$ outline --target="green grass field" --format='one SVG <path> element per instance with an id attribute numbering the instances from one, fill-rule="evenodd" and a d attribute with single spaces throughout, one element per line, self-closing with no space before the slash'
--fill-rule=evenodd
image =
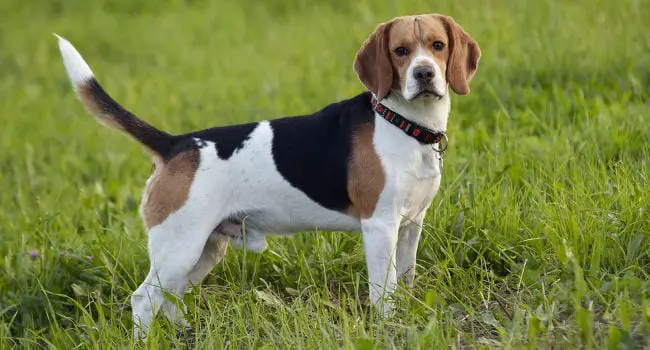
<path id="1" fill-rule="evenodd" d="M 415 287 L 397 292 L 397 314 L 386 321 L 373 316 L 368 305 L 365 266 L 360 235 L 344 233 L 302 233 L 291 239 L 270 239 L 270 249 L 260 255 L 233 250 L 202 284 L 185 295 L 194 332 L 180 332 L 159 316 L 146 347 L 255 348 L 522 348 L 601 348 L 622 349 L 650 347 L 650 35 L 650 0 L 497 1 L 345 0 L 191 1 L 0 1 L 0 6 L 0 237 L 0 347 L 105 349 L 132 346 L 129 296 L 148 272 L 145 233 L 137 211 L 141 191 L 151 170 L 150 160 L 138 144 L 97 124 L 81 107 L 67 80 L 52 31 L 66 37 L 80 50 L 106 89 L 127 108 L 173 134 L 211 126 L 308 113 L 363 90 L 351 67 L 355 52 L 377 24 L 397 15 L 436 12 L 452 15 L 480 44 L 483 54 L 469 97 L 454 96 L 449 126 L 450 145 L 440 192 L 430 208 L 419 250 Z"/>

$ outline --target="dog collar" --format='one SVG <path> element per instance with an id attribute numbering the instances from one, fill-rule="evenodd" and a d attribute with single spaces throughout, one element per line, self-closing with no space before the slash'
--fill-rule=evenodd
<path id="1" fill-rule="evenodd" d="M 380 103 L 373 94 L 371 101 L 373 110 L 380 115 L 386 120 L 401 130 L 406 134 L 423 144 L 439 144 L 439 149 L 435 150 L 441 153 L 446 150 L 448 143 L 448 139 L 446 133 L 442 131 L 434 131 L 409 120 L 403 116 L 391 110 Z"/>

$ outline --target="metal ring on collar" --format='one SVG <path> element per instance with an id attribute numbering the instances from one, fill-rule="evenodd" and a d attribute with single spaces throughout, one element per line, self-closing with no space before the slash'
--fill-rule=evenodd
<path id="1" fill-rule="evenodd" d="M 447 136 L 446 133 L 442 133 L 442 137 L 440 140 L 438 149 L 435 150 L 441 153 L 445 151 L 447 149 L 449 141 Z"/>

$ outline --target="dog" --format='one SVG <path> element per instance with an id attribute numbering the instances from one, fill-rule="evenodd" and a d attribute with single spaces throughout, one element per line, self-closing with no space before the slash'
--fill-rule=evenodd
<path id="1" fill-rule="evenodd" d="M 446 128 L 450 107 L 450 88 L 458 95 L 467 95 L 481 55 L 478 44 L 450 17 L 438 13 L 398 17 L 378 25 L 356 54 L 352 67 L 367 90 L 352 98 L 331 104 L 312 114 L 202 130 L 175 136 L 158 129 L 126 110 L 106 93 L 81 55 L 67 40 L 57 35 L 64 66 L 78 96 L 88 111 L 100 122 L 125 133 L 141 143 L 153 156 L 154 169 L 145 186 L 139 212 L 148 231 L 149 273 L 144 281 L 131 296 L 135 340 L 144 337 L 156 313 L 161 309 L 169 320 L 187 326 L 184 307 L 165 299 L 165 294 L 181 297 L 190 283 L 198 284 L 225 255 L 228 244 L 259 252 L 267 248 L 265 236 L 271 234 L 288 234 L 312 230 L 361 232 L 367 266 L 370 301 L 382 316 L 388 316 L 393 307 L 390 297 L 401 279 L 411 287 L 415 273 L 416 253 L 425 215 L 440 186 L 443 165 L 442 154 L 447 146 Z"/>

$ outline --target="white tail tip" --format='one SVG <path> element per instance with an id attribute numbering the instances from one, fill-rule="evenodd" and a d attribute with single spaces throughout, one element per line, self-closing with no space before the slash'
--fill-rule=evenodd
<path id="1" fill-rule="evenodd" d="M 69 77 L 72 83 L 75 87 L 86 82 L 94 77 L 94 75 L 90 68 L 80 54 L 69 41 L 68 41 L 55 33 L 54 34 L 58 39 L 59 48 L 63 59 L 63 62 Z"/>

